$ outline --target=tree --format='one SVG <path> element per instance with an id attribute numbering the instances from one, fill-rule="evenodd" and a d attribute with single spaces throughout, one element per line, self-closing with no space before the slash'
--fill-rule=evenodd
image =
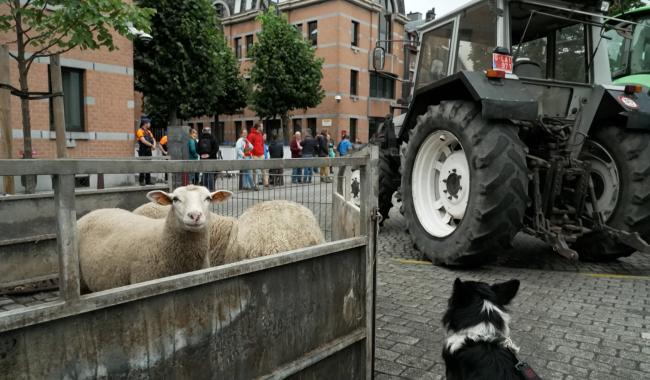
<path id="1" fill-rule="evenodd" d="M 10 53 L 11 57 L 17 61 L 20 91 L 24 146 L 24 158 L 32 158 L 31 126 L 29 101 L 36 97 L 29 92 L 28 79 L 29 71 L 36 59 L 64 53 L 74 48 L 95 50 L 104 47 L 112 51 L 116 48 L 113 41 L 112 29 L 125 36 L 129 34 L 128 26 L 132 25 L 138 29 L 148 31 L 148 18 L 153 14 L 153 10 L 134 6 L 119 0 L 26 0 L 0 0 L 0 5 L 8 7 L 9 14 L 0 15 L 0 32 L 15 33 L 16 39 L 10 43 L 16 45 L 16 53 Z M 33 193 L 36 186 L 36 176 L 27 176 L 25 185 L 27 193 Z"/>
<path id="2" fill-rule="evenodd" d="M 610 6 L 609 15 L 613 16 L 630 10 L 645 5 L 644 1 L 638 0 L 614 0 Z"/>
<path id="3" fill-rule="evenodd" d="M 251 71 L 251 80 L 254 86 L 251 96 L 252 107 L 261 118 L 270 119 L 280 117 L 283 123 L 283 135 L 288 137 L 287 122 L 289 114 L 293 109 L 305 109 L 317 106 L 324 97 L 324 91 L 321 85 L 323 59 L 315 57 L 314 49 L 287 20 L 286 15 L 277 15 L 274 7 L 270 7 L 267 11 L 259 15 L 258 19 L 262 25 L 262 30 L 258 34 L 258 40 L 254 45 L 252 51 L 252 57 L 255 63 Z"/>
<path id="4" fill-rule="evenodd" d="M 176 125 L 179 119 L 224 112 L 224 114 L 243 107 L 241 99 L 244 99 L 243 86 L 236 60 L 226 45 L 215 10 L 209 0 L 182 1 L 172 0 L 139 0 L 140 5 L 154 8 L 158 11 L 152 19 L 152 39 L 149 43 L 137 42 L 134 61 L 136 88 L 144 94 L 146 111 L 155 117 L 163 124 Z"/>

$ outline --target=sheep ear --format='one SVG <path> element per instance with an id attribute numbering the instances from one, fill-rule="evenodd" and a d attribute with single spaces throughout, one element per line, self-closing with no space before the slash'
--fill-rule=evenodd
<path id="1" fill-rule="evenodd" d="M 212 202 L 214 203 L 218 202 L 222 202 L 226 200 L 231 197 L 233 193 L 229 191 L 225 190 L 218 190 L 216 191 L 211 193 Z"/>
<path id="2" fill-rule="evenodd" d="M 160 190 L 154 190 L 156 191 L 151 191 L 146 195 L 149 200 L 160 205 L 168 205 L 172 204 L 172 194 L 170 194 Z"/>

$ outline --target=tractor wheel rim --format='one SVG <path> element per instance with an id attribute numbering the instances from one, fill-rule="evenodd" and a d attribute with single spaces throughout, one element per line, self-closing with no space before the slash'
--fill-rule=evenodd
<path id="1" fill-rule="evenodd" d="M 608 220 L 612 215 L 617 205 L 619 194 L 619 175 L 617 167 L 613 158 L 607 150 L 600 144 L 592 140 L 587 140 L 583 149 L 582 159 L 590 161 L 591 165 L 591 177 L 594 183 L 598 207 L 599 211 L 603 212 L 605 219 Z M 593 212 L 592 204 L 588 201 L 586 208 L 588 213 Z"/>
<path id="2" fill-rule="evenodd" d="M 440 238 L 448 236 L 454 232 L 465 215 L 469 199 L 470 181 L 470 171 L 466 155 L 458 138 L 451 132 L 444 130 L 439 130 L 430 134 L 420 146 L 415 161 L 411 179 L 414 208 L 421 225 L 430 235 Z"/>

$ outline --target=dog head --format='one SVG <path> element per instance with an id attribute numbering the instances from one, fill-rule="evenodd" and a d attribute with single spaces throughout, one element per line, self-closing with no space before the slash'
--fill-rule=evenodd
<path id="1" fill-rule="evenodd" d="M 448 303 L 448 309 L 443 317 L 443 324 L 447 332 L 446 349 L 452 352 L 462 347 L 466 339 L 479 340 L 488 340 L 494 338 L 500 338 L 509 339 L 509 317 L 506 307 L 516 295 L 520 284 L 517 279 L 491 285 L 483 282 L 468 281 L 464 282 L 457 278 L 454 283 L 452 294 Z"/>

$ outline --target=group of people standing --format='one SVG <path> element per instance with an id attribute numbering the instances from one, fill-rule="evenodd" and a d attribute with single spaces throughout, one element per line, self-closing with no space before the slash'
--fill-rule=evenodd
<path id="1" fill-rule="evenodd" d="M 344 135 L 342 139 L 335 148 L 333 140 L 327 130 L 322 130 L 317 136 L 312 137 L 310 131 L 306 129 L 304 139 L 300 131 L 295 133 L 290 143 L 291 158 L 336 157 L 336 151 L 341 156 L 346 156 L 353 148 L 348 135 Z M 283 158 L 284 152 L 283 142 L 274 133 L 271 143 L 267 144 L 267 135 L 263 131 L 261 122 L 256 122 L 249 131 L 243 129 L 235 145 L 235 158 L 239 160 L 253 159 L 257 160 Z M 210 126 L 204 126 L 200 134 L 196 129 L 191 129 L 188 143 L 189 159 L 194 160 L 217 159 L 219 155 L 219 145 L 212 133 Z M 259 190 L 260 185 L 267 188 L 271 185 L 284 185 L 282 168 L 267 170 L 263 169 L 245 170 L 241 171 L 239 188 L 243 190 Z M 163 155 L 167 154 L 166 145 L 168 136 L 164 136 L 158 145 L 150 128 L 150 120 L 144 117 L 136 134 L 138 145 L 138 155 L 142 157 L 152 156 L 152 151 L 159 148 Z M 215 172 L 206 172 L 201 175 L 197 173 L 191 173 L 189 180 L 192 184 L 205 186 L 211 191 L 215 191 Z M 292 183 L 311 183 L 315 168 L 307 167 L 305 168 L 294 168 L 292 172 Z M 326 165 L 317 169 L 322 183 L 332 183 L 331 168 Z M 152 184 L 150 173 L 141 173 L 139 177 L 140 185 Z"/>
<path id="2" fill-rule="evenodd" d="M 345 135 L 335 150 L 333 141 L 327 130 L 322 130 L 316 137 L 312 137 L 310 131 L 306 129 L 304 139 L 300 131 L 294 132 L 294 136 L 290 142 L 291 158 L 298 158 L 329 157 L 336 157 L 336 150 L 338 150 L 340 156 L 346 156 L 353 147 L 347 135 Z M 314 169 L 310 167 L 304 168 L 294 168 L 292 172 L 292 183 L 311 183 Z M 319 168 L 320 181 L 326 183 L 332 182 L 331 168 L 327 166 Z"/>

